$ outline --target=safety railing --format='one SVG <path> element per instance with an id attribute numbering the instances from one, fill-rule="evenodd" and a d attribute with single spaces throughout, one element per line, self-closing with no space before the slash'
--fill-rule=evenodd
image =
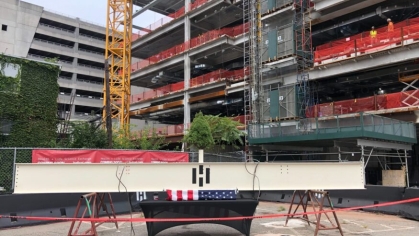
<path id="1" fill-rule="evenodd" d="M 316 51 L 314 53 L 314 58 L 315 66 L 355 57 L 366 54 L 377 52 L 413 43 L 419 41 L 419 17 L 408 21 L 401 22 L 394 25 L 394 31 L 388 31 L 387 27 L 378 28 L 376 37 L 370 37 L 369 32 L 365 32 L 343 39 L 338 40 L 316 47 Z"/>
<path id="2" fill-rule="evenodd" d="M 92 81 L 90 80 L 77 79 L 78 82 L 88 83 L 92 84 L 103 85 L 103 82 Z"/>
<path id="3" fill-rule="evenodd" d="M 103 57 L 106 55 L 103 53 L 93 51 L 80 48 L 78 48 L 78 51 L 80 51 L 84 52 L 88 54 L 95 54 Z"/>
<path id="4" fill-rule="evenodd" d="M 88 95 L 84 95 L 76 94 L 76 98 L 81 98 L 90 99 L 99 100 L 103 100 L 103 98 L 101 97 L 97 97 Z"/>
<path id="5" fill-rule="evenodd" d="M 85 38 L 93 39 L 98 41 L 102 41 L 100 42 L 102 43 L 106 41 L 105 39 L 92 36 L 80 33 L 79 36 L 81 36 Z"/>
<path id="6" fill-rule="evenodd" d="M 399 108 L 419 105 L 419 90 L 408 90 L 410 91 L 378 95 L 361 98 L 346 100 L 339 101 L 328 103 L 320 104 L 310 107 L 306 111 L 306 116 L 310 118 L 317 117 L 323 117 L 356 113 L 360 112 L 381 110 Z"/>
<path id="7" fill-rule="evenodd" d="M 416 139 L 415 125 L 411 122 L 406 122 L 372 114 L 367 114 L 360 112 L 359 116 L 348 119 L 343 117 L 337 116 L 333 119 L 329 120 L 320 120 L 320 118 L 309 118 L 296 121 L 302 124 L 311 124 L 309 129 L 298 129 L 299 124 L 289 125 L 289 121 L 271 122 L 267 122 L 256 124 L 248 124 L 248 132 L 249 140 L 265 138 L 282 138 L 285 140 L 289 140 L 291 136 L 311 136 L 315 139 L 319 138 L 322 135 L 337 135 L 352 132 L 372 132 L 378 134 L 395 136 L 412 139 Z M 282 123 L 288 123 L 288 125 L 282 125 Z"/>
<path id="8" fill-rule="evenodd" d="M 104 70 L 104 68 L 93 66 L 84 64 L 78 63 L 78 66 L 89 68 L 95 69 L 98 70 Z"/>
<path id="9" fill-rule="evenodd" d="M 185 7 L 182 7 L 177 11 L 164 17 L 153 23 L 148 26 L 144 27 L 143 29 L 132 35 L 132 39 L 133 41 L 159 28 L 184 15 L 185 15 Z M 193 10 L 212 0 L 198 0 L 193 3 L 190 4 L 190 10 Z"/>
<path id="10" fill-rule="evenodd" d="M 243 79 L 245 73 L 243 69 L 234 70 L 232 71 L 228 71 L 220 69 L 191 79 L 189 87 L 192 88 L 202 86 L 209 83 L 217 82 L 222 80 L 226 80 L 235 81 Z M 131 103 L 135 103 L 140 101 L 149 100 L 176 92 L 183 91 L 185 86 L 183 81 L 177 83 L 171 84 L 151 90 L 149 90 L 139 94 L 131 95 Z"/>
<path id="11" fill-rule="evenodd" d="M 74 63 L 72 62 L 63 60 L 59 60 L 57 61 L 61 64 L 71 65 Z"/>
<path id="12" fill-rule="evenodd" d="M 71 49 L 74 47 L 72 46 L 67 45 L 54 42 L 41 39 L 35 38 L 34 37 L 34 41 L 40 42 L 48 44 L 55 45 L 61 47 L 69 48 Z"/>
<path id="13" fill-rule="evenodd" d="M 29 58 L 31 58 L 41 60 L 50 59 L 52 58 L 47 57 L 34 54 L 30 54 L 29 52 L 28 57 Z M 73 62 L 62 60 L 58 60 L 58 63 L 63 64 L 71 65 L 72 63 Z"/>
<path id="14" fill-rule="evenodd" d="M 220 29 L 218 30 L 212 30 L 192 39 L 189 41 L 178 45 L 157 54 L 139 62 L 135 63 L 131 65 L 132 72 L 139 70 L 156 63 L 165 60 L 189 50 L 219 38 L 222 36 L 236 37 L 245 33 L 244 30 L 248 28 L 243 25 L 233 27 Z"/>
<path id="15" fill-rule="evenodd" d="M 62 28 L 50 25 L 43 23 L 39 23 L 40 26 L 42 26 L 50 28 L 64 32 L 71 34 L 74 34 L 75 31 L 73 31 Z"/>

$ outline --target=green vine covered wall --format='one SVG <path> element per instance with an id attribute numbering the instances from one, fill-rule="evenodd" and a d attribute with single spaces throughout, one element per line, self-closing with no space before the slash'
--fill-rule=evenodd
<path id="1" fill-rule="evenodd" d="M 0 54 L 0 118 L 3 122 L 0 125 L 6 121 L 11 121 L 11 127 L 9 135 L 0 137 L 0 146 L 19 147 L 44 147 L 55 141 L 57 134 L 57 98 L 59 91 L 59 86 L 57 80 L 60 69 L 58 65 L 39 62 L 18 58 L 6 56 Z M 4 69 L 12 67 L 18 70 L 17 76 L 8 76 Z"/>

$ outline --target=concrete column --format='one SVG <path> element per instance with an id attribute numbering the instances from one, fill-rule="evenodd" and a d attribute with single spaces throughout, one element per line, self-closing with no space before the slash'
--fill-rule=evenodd
<path id="1" fill-rule="evenodd" d="M 185 90 L 184 95 L 184 128 L 185 130 L 189 127 L 186 126 L 191 123 L 191 116 L 189 100 L 190 96 L 188 91 L 190 83 L 191 69 L 191 62 L 190 58 L 189 53 L 185 53 L 184 56 L 184 86 Z M 191 26 L 189 17 L 187 14 L 184 19 L 184 41 L 186 42 L 190 40 L 191 36 L 190 30 Z M 185 12 L 189 12 L 190 1 L 191 0 L 185 0 Z M 185 144 L 182 145 L 183 152 L 185 148 Z M 185 131 L 183 132 L 186 133 Z"/>
<path id="2" fill-rule="evenodd" d="M 77 82 L 77 73 L 73 73 L 72 75 L 72 79 L 71 80 L 73 84 Z"/>
<path id="3" fill-rule="evenodd" d="M 76 106 L 74 101 L 72 108 L 71 109 L 71 117 L 75 117 L 75 108 Z"/>
<path id="4" fill-rule="evenodd" d="M 78 46 L 79 48 L 78 41 L 80 28 L 78 27 L 76 27 L 74 32 L 75 38 L 75 43 L 73 49 L 74 54 L 75 52 L 75 57 L 73 63 L 74 66 L 77 66 L 78 62 L 77 58 L 78 54 Z M 78 26 L 80 25 L 78 24 L 77 24 Z"/>
<path id="5" fill-rule="evenodd" d="M 185 13 L 190 11 L 190 6 L 191 0 L 185 0 Z"/>
<path id="6" fill-rule="evenodd" d="M 78 42 L 75 42 L 73 49 L 74 52 L 77 56 L 79 52 L 79 50 L 78 52 L 79 44 Z"/>
<path id="7" fill-rule="evenodd" d="M 75 69 L 78 65 L 78 58 L 75 56 L 73 60 L 73 63 L 72 64 Z"/>
<path id="8" fill-rule="evenodd" d="M 74 100 L 73 105 L 71 108 L 71 117 L 74 117 L 75 115 L 75 102 Z M 76 88 L 73 88 L 72 90 L 72 94 L 73 92 L 75 97 L 76 93 Z M 69 105 L 70 104 L 66 105 L 69 106 Z M 74 78 L 74 75 L 73 76 Z"/>
<path id="9" fill-rule="evenodd" d="M 184 102 L 183 100 L 184 106 L 184 126 L 186 130 L 187 126 L 191 121 L 190 107 L 189 100 L 190 96 L 189 95 L 188 88 L 189 90 L 190 76 L 191 71 L 190 66 L 190 58 L 188 54 L 185 54 L 184 59 L 184 85 L 185 89 L 184 96 Z"/>

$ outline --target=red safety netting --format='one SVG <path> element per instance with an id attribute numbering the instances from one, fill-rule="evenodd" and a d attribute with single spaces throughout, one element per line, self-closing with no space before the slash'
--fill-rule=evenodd
<path id="1" fill-rule="evenodd" d="M 131 99 L 130 102 L 133 103 L 158 97 L 177 91 L 180 91 L 184 89 L 184 81 L 176 83 L 167 85 L 156 89 L 150 90 L 144 92 L 139 94 L 131 95 Z"/>
<path id="2" fill-rule="evenodd" d="M 132 38 L 133 41 L 147 34 L 176 19 L 184 15 L 185 15 L 185 7 L 181 8 L 175 12 L 168 15 L 149 25 L 150 26 L 143 27 L 143 29 L 138 31 L 137 33 L 133 33 Z M 191 11 L 203 5 L 209 1 L 210 0 L 198 0 L 193 3 L 190 4 L 190 11 Z"/>
<path id="3" fill-rule="evenodd" d="M 195 2 L 190 4 L 190 9 L 191 11 L 199 7 L 200 6 L 201 6 L 211 0 L 196 0 Z"/>
<path id="4" fill-rule="evenodd" d="M 380 95 L 373 96 L 362 98 L 353 99 L 334 102 L 321 104 L 311 107 L 306 110 L 306 115 L 308 118 L 319 117 L 323 117 L 327 116 L 348 114 L 361 112 L 366 111 L 370 111 L 388 109 L 405 107 L 412 106 L 419 106 L 419 90 L 410 90 L 410 91 Z"/>
<path id="5" fill-rule="evenodd" d="M 394 24 L 394 31 L 389 32 L 387 26 L 376 29 L 378 35 L 374 38 L 370 38 L 369 32 L 363 32 L 359 34 L 333 41 L 316 47 L 316 51 L 314 53 L 314 58 L 317 63 L 327 60 L 334 59 L 343 59 L 360 55 L 366 53 L 371 53 L 384 50 L 401 45 L 403 40 L 419 40 L 419 17 Z"/>
<path id="6" fill-rule="evenodd" d="M 369 30 L 365 32 L 359 33 L 359 34 L 344 38 L 332 41 L 325 44 L 320 45 L 316 47 L 316 50 L 320 50 L 340 45 L 340 44 L 358 39 L 365 38 L 369 38 Z M 396 23 L 393 25 L 394 29 L 394 31 L 403 27 L 412 25 L 417 24 L 419 24 L 419 17 L 416 18 L 408 19 L 404 21 Z M 387 25 L 376 29 L 377 33 L 378 34 L 383 33 L 388 31 Z"/>
<path id="7" fill-rule="evenodd" d="M 402 36 L 401 31 L 395 31 L 391 32 L 385 32 L 382 34 L 378 34 L 377 37 L 373 38 L 367 38 L 357 39 L 356 42 L 356 49 L 355 47 L 356 52 L 360 54 L 369 53 L 385 50 L 395 46 L 400 45 L 402 40 Z"/>
<path id="8" fill-rule="evenodd" d="M 244 69 L 240 69 L 231 71 L 227 71 L 222 69 L 220 69 L 194 78 L 190 80 L 190 87 L 198 87 L 206 84 L 223 80 L 237 81 L 243 79 L 245 74 Z M 156 89 L 150 90 L 144 92 L 139 94 L 131 95 L 131 103 L 135 103 L 141 101 L 151 99 L 175 92 L 182 91 L 184 88 L 184 81 L 176 83 L 167 85 Z"/>
<path id="9" fill-rule="evenodd" d="M 337 46 L 331 47 L 333 48 L 328 48 L 321 50 L 314 51 L 314 57 L 316 62 L 319 62 L 325 60 L 339 57 L 344 56 L 351 56 L 352 53 L 355 53 L 355 45 L 353 41 L 348 41 L 350 42 L 343 43 Z"/>
<path id="10" fill-rule="evenodd" d="M 180 125 L 172 125 L 156 128 L 154 128 L 154 131 L 152 130 L 150 130 L 148 134 L 143 133 L 145 132 L 143 131 L 138 131 L 135 136 L 140 137 L 145 134 L 146 135 L 151 136 L 153 135 L 153 132 L 158 135 L 165 136 L 170 136 L 183 135 L 184 131 L 184 125 L 182 124 L 178 124 Z M 187 126 L 188 129 L 189 125 L 189 123 Z"/>
<path id="11" fill-rule="evenodd" d="M 190 80 L 190 87 L 196 87 L 200 86 L 204 84 L 210 83 L 218 81 L 222 78 L 222 76 L 226 71 L 222 69 L 220 69 L 215 71 L 199 76 L 194 78 Z"/>
<path id="12" fill-rule="evenodd" d="M 167 59 L 184 52 L 191 49 L 209 42 L 218 38 L 225 35 L 231 37 L 235 37 L 244 33 L 244 30 L 248 28 L 243 25 L 239 25 L 239 26 L 217 30 L 212 30 L 192 39 L 189 41 L 178 45 L 157 54 L 139 62 L 135 63 L 131 65 L 131 71 L 135 71 L 156 63 Z"/>
<path id="13" fill-rule="evenodd" d="M 237 121 L 241 123 L 242 124 L 246 123 L 245 122 L 245 115 L 240 116 L 234 117 L 232 119 L 235 121 Z"/>

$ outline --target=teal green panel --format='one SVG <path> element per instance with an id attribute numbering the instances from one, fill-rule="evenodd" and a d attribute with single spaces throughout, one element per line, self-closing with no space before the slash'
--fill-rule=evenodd
<path id="1" fill-rule="evenodd" d="M 268 9 L 271 10 L 275 9 L 276 5 L 276 0 L 268 0 Z"/>
<path id="2" fill-rule="evenodd" d="M 269 92 L 270 104 L 270 117 L 273 118 L 279 117 L 279 92 L 278 90 L 274 90 Z"/>
<path id="3" fill-rule="evenodd" d="M 268 48 L 268 57 L 271 59 L 273 59 L 277 57 L 277 38 L 277 31 L 271 31 L 269 32 L 268 33 L 268 41 L 269 39 Z"/>
<path id="4" fill-rule="evenodd" d="M 412 138 L 404 137 L 367 131 L 357 131 L 339 132 L 335 129 L 329 129 L 326 131 L 321 133 L 315 134 L 302 135 L 288 136 L 281 136 L 266 138 L 249 138 L 249 143 L 253 145 L 254 144 L 274 143 L 289 142 L 300 142 L 318 140 L 333 140 L 337 139 L 358 138 L 372 138 L 381 140 L 385 140 L 401 142 L 412 143 L 417 143 L 417 138 Z"/>
<path id="5" fill-rule="evenodd" d="M 296 108 L 295 112 L 296 110 L 295 114 L 297 114 L 299 116 L 304 117 L 304 113 L 303 115 L 301 110 L 302 104 L 302 97 L 301 97 L 302 95 L 300 94 L 298 85 L 294 85 L 295 87 L 295 93 L 296 103 L 295 103 L 296 105 L 295 110 Z"/>

